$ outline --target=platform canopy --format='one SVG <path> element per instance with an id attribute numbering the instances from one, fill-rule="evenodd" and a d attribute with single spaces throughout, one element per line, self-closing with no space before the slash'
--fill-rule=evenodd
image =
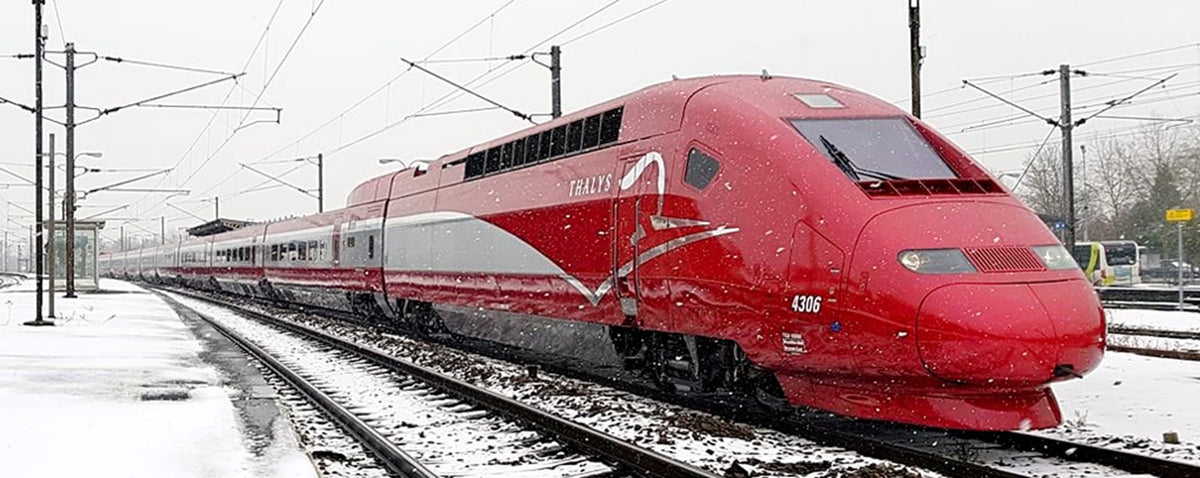
<path id="1" fill-rule="evenodd" d="M 212 235 L 226 232 L 241 228 L 255 223 L 250 221 L 245 221 L 230 219 L 220 218 L 213 221 L 196 226 L 187 229 L 188 234 L 194 237 L 199 237 Z"/>

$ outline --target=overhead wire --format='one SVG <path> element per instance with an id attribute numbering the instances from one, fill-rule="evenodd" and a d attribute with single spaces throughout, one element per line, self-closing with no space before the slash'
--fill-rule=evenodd
<path id="1" fill-rule="evenodd" d="M 566 46 L 620 23 L 621 23 L 669 1 L 670 0 L 660 0 L 656 2 L 601 26 L 572 38 L 562 42 L 560 46 Z"/>
<path id="2" fill-rule="evenodd" d="M 311 11 L 309 16 L 297 34 L 281 59 L 276 64 L 275 68 L 271 74 L 266 80 L 250 106 L 253 107 L 257 105 L 284 65 L 312 23 L 320 9 L 325 4 L 325 0 L 321 0 Z M 217 148 L 206 157 L 204 161 L 189 174 L 178 186 L 181 187 L 185 185 L 192 179 L 206 166 L 229 144 L 246 121 L 253 112 L 248 110 L 240 120 L 238 128 L 234 129 Z"/>
<path id="3" fill-rule="evenodd" d="M 1101 64 L 1116 62 L 1118 61 L 1148 56 L 1191 48 L 1196 48 L 1200 49 L 1200 43 L 1190 43 L 1181 45 L 1131 54 L 1104 59 L 1081 63 L 1073 66 L 1080 67 L 1091 66 Z"/>
<path id="4" fill-rule="evenodd" d="M 340 118 L 356 109 L 360 106 L 384 91 L 398 80 L 409 73 L 410 69 L 404 69 L 341 112 L 331 117 L 320 125 L 306 133 L 296 140 L 273 151 L 255 163 L 266 160 L 285 150 L 302 142 L 336 122 Z M 510 0 L 453 37 L 425 56 L 423 61 L 428 60 L 452 45 L 481 26 L 513 4 L 518 0 Z"/>
<path id="5" fill-rule="evenodd" d="M 52 0 L 51 3 L 53 7 L 56 22 L 59 28 L 59 34 L 61 42 L 64 48 L 66 47 L 67 39 L 67 35 L 62 23 L 62 20 L 58 5 L 57 4 L 57 0 Z"/>
<path id="6" fill-rule="evenodd" d="M 405 76 L 411 70 L 405 69 L 366 95 L 338 114 L 333 116 L 320 125 L 306 133 L 296 140 L 273 151 L 259 160 L 251 162 L 251 164 L 260 164 L 289 148 L 295 146 L 324 129 L 357 108 L 389 87 L 396 81 Z M 456 35 L 425 56 L 423 60 L 428 60 L 452 45 L 481 26 L 516 2 L 518 0 L 509 0 L 478 21 Z M 237 168 L 224 178 L 215 183 L 202 194 L 210 192 L 221 186 L 228 180 L 241 172 L 241 168 Z M 281 178 L 298 169 L 298 167 L 276 176 Z"/>
<path id="7" fill-rule="evenodd" d="M 254 46 L 252 48 L 241 69 L 243 72 L 247 69 L 257 53 L 262 46 L 268 32 L 276 19 L 281 8 L 285 0 L 279 0 Z M 183 161 L 187 159 L 211 128 L 220 114 L 220 111 L 214 111 L 206 124 L 197 135 L 193 141 L 172 167 L 172 171 L 178 170 Z M 227 104 L 236 88 L 237 82 L 235 82 L 235 86 L 231 86 L 220 103 L 221 107 Z M 167 179 L 169 175 L 160 178 L 155 187 L 160 187 Z M 143 200 L 150 196 L 146 195 L 133 203 L 139 206 Z"/>
<path id="8" fill-rule="evenodd" d="M 312 23 L 315 17 L 326 1 L 320 0 L 310 12 L 308 17 L 281 59 L 277 62 L 274 70 L 264 83 L 250 107 L 255 108 L 286 62 Z M 182 187 L 192 180 L 201 171 L 231 142 L 253 111 L 247 111 L 239 122 L 238 126 L 217 146 L 216 150 L 211 152 L 200 165 L 192 170 L 190 174 L 185 177 L 182 182 L 177 183 L 177 187 Z M 259 41 L 265 38 L 269 28 L 269 23 Z"/>
<path id="9" fill-rule="evenodd" d="M 325 153 L 327 158 L 373 138 L 404 123 L 413 118 L 456 100 L 467 93 L 460 91 L 451 91 L 399 120 L 395 121 L 346 143 L 339 145 Z M 468 87 L 479 88 L 510 74 L 529 62 L 520 62 L 515 64 L 509 63 L 502 64 L 491 68 L 463 84 Z M 622 0 L 613 0 L 606 4 L 577 20 L 566 27 L 527 48 L 521 54 L 528 54 L 577 26 L 601 13 Z M 508 65 L 513 65 L 506 70 L 489 79 L 482 80 L 492 73 Z"/>

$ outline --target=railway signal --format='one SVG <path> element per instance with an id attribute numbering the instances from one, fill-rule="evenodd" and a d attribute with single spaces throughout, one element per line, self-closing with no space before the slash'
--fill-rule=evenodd
<path id="1" fill-rule="evenodd" d="M 1183 270 L 1184 263 L 1183 246 L 1183 230 L 1184 224 L 1193 220 L 1196 212 L 1192 209 L 1170 209 L 1165 212 L 1165 217 L 1168 222 L 1172 222 L 1176 224 L 1178 245 L 1178 260 L 1177 264 L 1179 295 L 1179 301 L 1178 305 L 1179 309 L 1184 309 L 1184 293 Z"/>

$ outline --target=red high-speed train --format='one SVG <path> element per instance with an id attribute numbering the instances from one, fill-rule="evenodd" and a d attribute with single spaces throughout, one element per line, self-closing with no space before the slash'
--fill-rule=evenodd
<path id="1" fill-rule="evenodd" d="M 108 275 L 178 283 L 370 314 L 416 327 L 494 339 L 643 371 L 674 390 L 752 392 L 851 416 L 952 428 L 996 430 L 1056 426 L 1062 418 L 1049 384 L 1094 370 L 1105 348 L 1105 324 L 1098 298 L 1071 258 L 1043 223 L 952 142 L 900 109 L 864 93 L 821 81 L 777 77 L 719 76 L 662 83 L 431 162 L 366 181 L 352 192 L 345 209 L 241 229 L 163 247 L 106 254 L 101 264 Z"/>

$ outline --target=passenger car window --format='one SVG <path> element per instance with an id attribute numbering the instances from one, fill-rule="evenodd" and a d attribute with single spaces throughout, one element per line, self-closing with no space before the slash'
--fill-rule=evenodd
<path id="1" fill-rule="evenodd" d="M 840 158 L 849 159 L 850 166 L 842 165 L 843 170 L 858 170 L 859 180 L 882 179 L 946 179 L 958 177 L 924 138 L 913 127 L 906 119 L 899 117 L 884 118 L 868 118 L 796 119 L 790 121 L 797 130 L 814 148 L 836 164 Z"/>
<path id="2" fill-rule="evenodd" d="M 686 183 L 699 189 L 703 189 L 708 186 L 720 168 L 719 162 L 714 158 L 693 147 L 689 152 L 687 162 L 686 170 L 684 179 Z"/>

